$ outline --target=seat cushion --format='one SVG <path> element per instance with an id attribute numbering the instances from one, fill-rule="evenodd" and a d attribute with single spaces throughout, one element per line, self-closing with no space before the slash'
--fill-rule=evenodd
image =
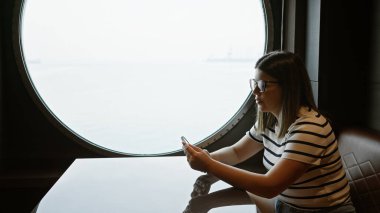
<path id="1" fill-rule="evenodd" d="M 351 192 L 352 200 L 356 208 L 357 212 L 380 212 L 380 135 L 379 133 L 367 130 L 349 128 L 351 129 L 344 129 L 340 132 L 338 140 L 339 140 L 339 149 L 347 175 L 350 181 Z"/>

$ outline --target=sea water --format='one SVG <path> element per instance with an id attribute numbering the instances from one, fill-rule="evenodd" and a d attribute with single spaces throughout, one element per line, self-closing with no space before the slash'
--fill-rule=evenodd
<path id="1" fill-rule="evenodd" d="M 28 63 L 27 67 L 33 84 L 41 98 L 50 111 L 65 125 L 72 131 L 89 141 L 103 147 L 120 152 L 139 154 L 153 154 L 169 152 L 180 149 L 180 135 L 186 136 L 190 142 L 198 142 L 211 135 L 229 121 L 247 99 L 250 92 L 248 79 L 252 78 L 254 70 L 253 60 L 249 62 L 218 62 L 154 63 Z"/>

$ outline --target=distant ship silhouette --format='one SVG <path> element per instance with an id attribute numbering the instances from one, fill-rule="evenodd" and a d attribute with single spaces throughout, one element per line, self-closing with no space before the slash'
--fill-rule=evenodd
<path id="1" fill-rule="evenodd" d="M 250 58 L 234 57 L 232 55 L 232 51 L 230 50 L 225 57 L 210 57 L 206 59 L 206 62 L 253 62 L 254 60 L 254 58 Z"/>

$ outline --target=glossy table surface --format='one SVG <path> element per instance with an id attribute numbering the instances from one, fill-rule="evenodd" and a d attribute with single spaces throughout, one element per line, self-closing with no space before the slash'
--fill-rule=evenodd
<path id="1" fill-rule="evenodd" d="M 186 158 L 182 157 L 154 157 L 120 158 L 82 159 L 77 159 L 60 178 L 44 197 L 34 211 L 40 213 L 79 212 L 101 212 L 146 213 L 156 212 L 160 213 L 195 212 L 204 212 L 227 213 L 231 212 L 250 213 L 256 212 L 256 208 L 250 201 L 245 192 L 236 189 L 221 181 L 212 184 L 209 192 L 198 196 L 200 186 L 205 186 L 203 181 L 195 183 L 200 176 L 205 177 L 203 173 L 192 170 L 187 163 Z"/>

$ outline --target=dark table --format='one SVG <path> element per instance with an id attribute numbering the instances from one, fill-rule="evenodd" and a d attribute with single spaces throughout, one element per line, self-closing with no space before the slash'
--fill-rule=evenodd
<path id="1" fill-rule="evenodd" d="M 121 212 L 126 213 L 150 213 L 154 212 L 163 213 L 196 212 L 235 213 L 256 212 L 256 208 L 250 201 L 246 193 L 220 181 L 212 185 L 209 194 L 192 198 L 195 182 L 203 173 L 192 170 L 188 165 L 185 157 L 137 157 L 135 158 L 112 158 L 90 159 L 77 159 L 73 163 L 43 198 L 34 211 L 38 213 L 55 213 L 64 212 L 77 213 L 89 212 L 94 213 L 98 212 L 107 213 Z M 209 212 L 207 209 L 214 207 Z"/>

